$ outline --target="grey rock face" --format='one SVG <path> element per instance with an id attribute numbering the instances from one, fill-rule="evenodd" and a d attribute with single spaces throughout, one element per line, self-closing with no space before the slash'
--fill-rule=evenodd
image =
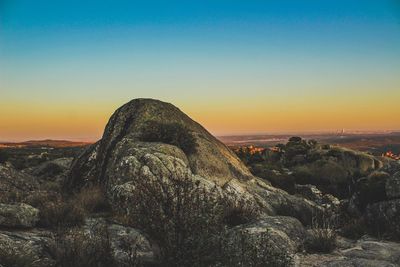
<path id="1" fill-rule="evenodd" d="M 0 251 L 3 255 L 8 254 L 9 259 L 19 266 L 46 267 L 50 267 L 55 266 L 55 262 L 48 253 L 47 246 L 53 238 L 53 234 L 47 231 L 31 230 L 33 231 L 0 231 Z M 1 262 L 2 264 L 6 264 L 5 262 Z"/>
<path id="2" fill-rule="evenodd" d="M 295 187 L 297 195 L 298 194 L 305 198 L 315 202 L 316 203 L 329 209 L 336 210 L 339 208 L 340 202 L 337 198 L 332 195 L 322 193 L 316 186 L 312 185 L 297 185 L 296 183 Z"/>
<path id="3" fill-rule="evenodd" d="M 19 199 L 29 195 L 33 191 L 38 189 L 39 185 L 35 177 L 21 171 L 16 170 L 11 164 L 5 163 L 7 164 L 0 164 L 0 202 L 6 203 L 18 201 Z"/>
<path id="4" fill-rule="evenodd" d="M 381 234 L 386 232 L 392 236 L 400 237 L 400 199 L 396 199 L 394 200 L 384 201 L 372 204 L 367 207 L 365 216 L 370 225 L 374 227 L 376 231 L 380 232 Z"/>
<path id="5" fill-rule="evenodd" d="M 388 179 L 387 180 L 385 185 L 386 193 L 386 194 L 389 199 L 393 199 L 400 198 L 400 172 L 398 172 Z"/>
<path id="6" fill-rule="evenodd" d="M 155 251 L 156 249 L 141 232 L 134 228 L 110 222 L 97 218 L 91 218 L 86 220 L 84 228 L 87 231 L 92 234 L 95 232 L 96 228 L 102 225 L 106 227 L 111 244 L 112 254 L 118 266 L 129 266 L 134 256 L 137 264 L 140 263 L 144 265 L 150 265 L 156 263 Z"/>
<path id="7" fill-rule="evenodd" d="M 39 210 L 29 205 L 22 203 L 18 204 L 0 204 L 0 226 L 7 227 L 20 227 L 25 228 L 34 227 L 39 219 Z"/>

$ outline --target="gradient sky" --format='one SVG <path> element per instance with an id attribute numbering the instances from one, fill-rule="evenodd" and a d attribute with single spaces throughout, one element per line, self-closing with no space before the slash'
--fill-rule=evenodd
<path id="1" fill-rule="evenodd" d="M 108 1 L 0 0 L 0 140 L 20 140 L 45 138 L 95 140 L 99 138 L 109 117 L 116 108 L 133 98 L 150 97 L 172 102 L 216 135 L 232 134 L 317 131 L 330 131 L 344 128 L 351 130 L 400 130 L 400 1 L 388 0 L 318 0 L 239 1 L 235 0 L 163 1 Z"/>

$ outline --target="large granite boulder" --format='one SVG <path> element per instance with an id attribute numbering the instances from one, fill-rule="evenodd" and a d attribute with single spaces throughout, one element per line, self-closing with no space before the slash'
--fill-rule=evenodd
<path id="1" fill-rule="evenodd" d="M 17 228 L 27 228 L 35 226 L 39 219 L 39 210 L 29 205 L 22 203 L 17 204 L 0 204 L 0 226 L 4 227 Z"/>
<path id="2" fill-rule="evenodd" d="M 135 99 L 119 108 L 112 116 L 107 125 L 101 140 L 84 151 L 72 164 L 71 172 L 65 184 L 68 189 L 73 190 L 92 183 L 97 183 L 103 185 L 114 209 L 125 205 L 119 201 L 126 199 L 135 187 L 135 182 L 145 179 L 154 179 L 160 176 L 168 179 L 171 175 L 177 177 L 189 176 L 207 186 L 217 186 L 224 192 L 235 191 L 238 197 L 242 197 L 248 199 L 260 207 L 263 212 L 270 215 L 289 215 L 297 218 L 304 223 L 309 223 L 314 212 L 321 209 L 315 203 L 288 194 L 267 184 L 260 179 L 251 175 L 248 169 L 237 157 L 233 152 L 201 126 L 171 104 L 151 99 Z M 155 123 L 161 125 L 180 125 L 179 131 L 190 137 L 195 144 L 195 149 L 188 151 L 178 144 L 174 143 L 169 143 L 164 140 L 153 140 L 149 141 L 143 137 L 153 133 Z M 165 135 L 160 137 L 165 140 Z M 174 131 L 171 135 L 177 135 Z"/>

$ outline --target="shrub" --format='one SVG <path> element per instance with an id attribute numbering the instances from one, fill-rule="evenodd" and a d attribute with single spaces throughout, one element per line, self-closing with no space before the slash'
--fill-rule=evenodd
<path id="1" fill-rule="evenodd" d="M 239 250 L 243 251 L 251 248 L 254 253 L 258 253 L 259 257 L 274 263 L 277 257 L 273 257 L 268 249 L 263 247 L 258 247 L 258 243 L 247 242 L 237 243 L 228 250 L 225 243 L 229 239 L 227 223 L 231 226 L 244 223 L 252 219 L 246 217 L 256 213 L 249 209 L 245 202 L 237 202 L 233 205 L 230 198 L 222 195 L 217 187 L 207 188 L 198 182 L 193 182 L 191 176 L 179 177 L 173 175 L 169 177 L 159 177 L 149 180 L 143 179 L 135 183 L 135 190 L 132 195 L 127 201 L 128 217 L 130 224 L 142 230 L 159 245 L 160 250 L 159 254 L 162 266 L 239 266 L 224 263 L 231 263 L 231 257 L 240 258 L 240 262 L 248 263 L 243 266 L 258 266 L 252 264 L 254 254 L 245 254 L 235 255 Z"/>
<path id="2" fill-rule="evenodd" d="M 93 213 L 105 211 L 108 211 L 110 208 L 109 204 L 106 199 L 104 190 L 99 186 L 90 186 L 92 187 L 83 188 L 79 193 L 74 196 L 72 200 L 75 206 L 80 206 L 87 213 Z"/>
<path id="3" fill-rule="evenodd" d="M 322 218 L 313 218 L 312 228 L 309 236 L 305 242 L 305 244 L 307 251 L 312 252 L 331 253 L 336 247 L 336 243 L 337 237 L 332 221 L 325 216 L 320 217 Z"/>
<path id="4" fill-rule="evenodd" d="M 180 148 L 187 154 L 191 154 L 195 152 L 197 147 L 196 141 L 191 131 L 185 126 L 181 124 L 177 123 L 164 123 L 153 121 L 148 121 L 145 125 L 143 132 L 140 138 L 142 141 L 151 142 L 160 142 L 176 146 Z"/>
<path id="5" fill-rule="evenodd" d="M 54 202 L 50 202 L 43 204 L 39 206 L 39 220 L 38 225 L 45 227 L 55 228 L 62 227 L 70 227 L 82 225 L 84 223 L 85 215 L 86 215 L 84 209 L 80 206 L 75 206 L 73 202 L 69 201 L 58 200 Z"/>
<path id="6" fill-rule="evenodd" d="M 113 258 L 111 244 L 107 228 L 105 226 L 98 229 L 93 229 L 89 232 L 79 229 L 72 229 L 66 232 L 61 232 L 57 234 L 54 242 L 50 245 L 49 249 L 55 260 L 58 267 L 110 267 L 117 266 Z"/>
<path id="7" fill-rule="evenodd" d="M 259 217 L 260 213 L 259 208 L 250 201 L 246 199 L 239 199 L 238 200 L 236 196 L 232 196 L 231 201 L 227 201 L 226 205 L 224 209 L 223 221 L 226 225 L 231 227 L 248 223 L 255 221 L 255 219 Z"/>
<path id="8" fill-rule="evenodd" d="M 39 225 L 43 227 L 49 227 L 53 228 L 62 227 L 70 227 L 82 225 L 87 215 L 96 212 L 109 211 L 109 205 L 105 197 L 103 190 L 98 186 L 84 188 L 78 193 L 69 197 L 63 196 L 55 192 L 42 191 L 26 199 L 27 203 L 39 209 L 40 213 Z"/>

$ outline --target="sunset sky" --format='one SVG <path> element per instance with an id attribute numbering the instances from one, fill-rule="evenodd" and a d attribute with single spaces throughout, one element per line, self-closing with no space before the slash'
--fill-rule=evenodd
<path id="1" fill-rule="evenodd" d="M 116 108 L 134 98 L 143 97 L 155 98 L 173 103 L 216 135 L 260 133 L 349 130 L 400 130 L 400 2 L 393 0 L 296 0 L 254 1 L 250 0 L 146 1 L 109 1 L 0 0 L 0 141 L 13 141 L 50 138 L 93 141 L 100 138 L 108 118 Z"/>

